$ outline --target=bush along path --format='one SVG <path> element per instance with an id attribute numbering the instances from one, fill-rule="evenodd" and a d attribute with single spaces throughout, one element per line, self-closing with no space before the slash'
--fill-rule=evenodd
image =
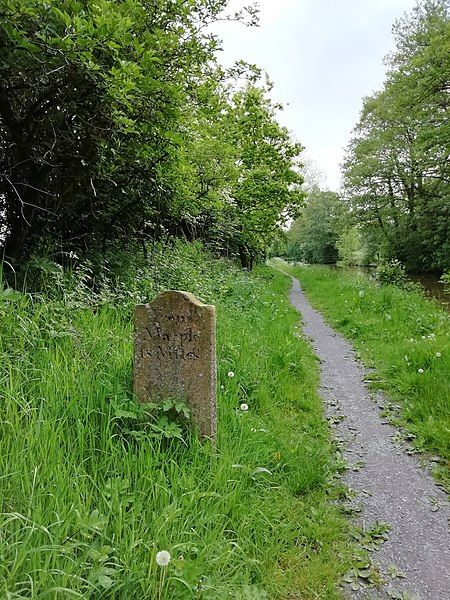
<path id="1" fill-rule="evenodd" d="M 448 521 L 450 508 L 446 495 L 420 465 L 416 456 L 407 453 L 395 442 L 399 432 L 380 415 L 381 395 L 375 403 L 365 384 L 367 372 L 357 361 L 350 343 L 326 324 L 321 314 L 312 308 L 301 289 L 298 280 L 294 279 L 290 294 L 291 302 L 303 317 L 305 334 L 310 340 L 321 362 L 321 394 L 325 401 L 329 420 L 334 425 L 336 436 L 342 445 L 342 452 L 349 466 L 345 478 L 352 500 L 349 512 L 360 513 L 360 523 L 367 536 L 362 535 L 363 546 L 378 548 L 375 558 L 379 565 L 379 588 L 370 589 L 362 583 L 367 573 L 346 577 L 353 598 L 393 598 L 425 600 L 447 600 L 450 596 L 450 541 Z M 376 544 L 384 538 L 385 543 Z M 369 579 L 374 581 L 373 572 Z"/>

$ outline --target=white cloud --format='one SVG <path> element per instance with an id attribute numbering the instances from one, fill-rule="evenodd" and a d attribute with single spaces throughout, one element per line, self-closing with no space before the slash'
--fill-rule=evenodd
<path id="1" fill-rule="evenodd" d="M 241 58 L 257 64 L 265 69 L 275 84 L 273 95 L 287 106 L 280 119 L 307 148 L 310 155 L 327 178 L 331 188 L 339 187 L 339 164 L 343 158 L 343 148 L 347 145 L 352 127 L 356 124 L 363 96 L 371 93 L 381 86 L 384 76 L 383 56 L 394 47 L 391 32 L 392 23 L 415 4 L 414 0 L 344 0 L 338 2 L 331 0 L 261 0 L 261 27 L 250 29 L 235 23 L 227 23 L 216 26 L 215 30 L 224 41 L 221 59 L 227 65 Z M 237 2 L 240 7 L 249 2 Z"/>
<path id="2" fill-rule="evenodd" d="M 260 14 L 261 20 L 261 26 L 265 26 L 267 24 L 273 25 L 275 21 L 279 20 L 287 11 L 291 10 L 296 0 L 260 0 L 259 4 L 261 10 Z"/>

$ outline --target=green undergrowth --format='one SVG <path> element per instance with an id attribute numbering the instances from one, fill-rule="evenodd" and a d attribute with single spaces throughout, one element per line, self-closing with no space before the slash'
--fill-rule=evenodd
<path id="1" fill-rule="evenodd" d="M 369 378 L 374 389 L 383 389 L 397 405 L 385 408 L 390 416 L 412 434 L 415 450 L 427 450 L 442 458 L 436 474 L 449 487 L 450 480 L 450 314 L 435 301 L 426 297 L 420 290 L 404 290 L 392 285 L 379 285 L 363 273 L 341 271 L 322 266 L 288 266 L 282 263 L 282 267 L 298 278 L 312 304 L 324 314 L 332 325 L 350 339 L 366 364 L 375 369 Z"/>
<path id="2" fill-rule="evenodd" d="M 59 293 L 42 295 L 3 293 L 0 303 L 1 332 L 0 351 L 0 597 L 7 599 L 176 599 L 333 599 L 341 597 L 335 586 L 350 564 L 347 523 L 328 494 L 335 472 L 333 449 L 317 392 L 317 363 L 308 345 L 294 334 L 299 317 L 287 302 L 288 278 L 263 267 L 250 276 L 226 263 L 208 258 L 198 247 L 177 247 L 160 255 L 150 271 L 141 270 L 134 289 L 116 285 L 115 290 L 104 288 L 94 297 L 82 283 L 67 290 L 59 277 Z M 137 299 L 150 298 L 163 288 L 187 288 L 218 307 L 218 441 L 216 450 L 186 433 L 182 441 L 147 429 L 131 392 L 132 346 L 132 308 Z M 155 556 L 159 550 L 169 550 L 172 560 L 166 568 L 157 566 Z"/>

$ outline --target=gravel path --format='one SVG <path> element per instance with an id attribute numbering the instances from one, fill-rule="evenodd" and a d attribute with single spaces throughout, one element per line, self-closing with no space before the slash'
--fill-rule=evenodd
<path id="1" fill-rule="evenodd" d="M 303 317 L 303 331 L 310 340 L 321 362 L 321 394 L 327 404 L 327 416 L 335 425 L 335 435 L 343 444 L 344 457 L 356 470 L 349 469 L 345 476 L 346 483 L 358 493 L 353 502 L 362 506 L 361 524 L 368 529 L 377 521 L 390 524 L 388 539 L 372 557 L 379 564 L 383 573 L 387 573 L 388 566 L 393 565 L 407 577 L 391 579 L 383 588 L 350 592 L 351 598 L 411 598 L 423 600 L 450 600 L 450 538 L 449 531 L 450 505 L 444 492 L 437 486 L 432 478 L 420 465 L 417 457 L 408 454 L 394 442 L 397 430 L 382 419 L 378 403 L 374 401 L 364 383 L 367 372 L 357 361 L 350 343 L 326 324 L 322 316 L 312 308 L 302 292 L 298 281 L 294 279 L 289 299 Z"/>

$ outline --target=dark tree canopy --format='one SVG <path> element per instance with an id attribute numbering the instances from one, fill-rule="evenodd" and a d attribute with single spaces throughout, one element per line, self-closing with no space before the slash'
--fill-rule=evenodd
<path id="1" fill-rule="evenodd" d="M 23 261 L 33 253 L 50 251 L 55 256 L 75 251 L 82 254 L 104 252 L 174 235 L 209 240 L 218 251 L 253 255 L 261 251 L 276 228 L 281 214 L 291 214 L 301 200 L 298 158 L 301 148 L 276 121 L 276 106 L 267 98 L 271 87 L 261 83 L 259 69 L 242 63 L 225 73 L 214 60 L 219 41 L 208 33 L 207 25 L 222 17 L 255 23 L 257 11 L 249 7 L 236 14 L 227 15 L 228 0 L 200 0 L 196 2 L 156 0 L 5 0 L 0 11 L 0 192 L 4 253 L 10 260 Z M 245 87 L 236 85 L 244 76 Z"/>

